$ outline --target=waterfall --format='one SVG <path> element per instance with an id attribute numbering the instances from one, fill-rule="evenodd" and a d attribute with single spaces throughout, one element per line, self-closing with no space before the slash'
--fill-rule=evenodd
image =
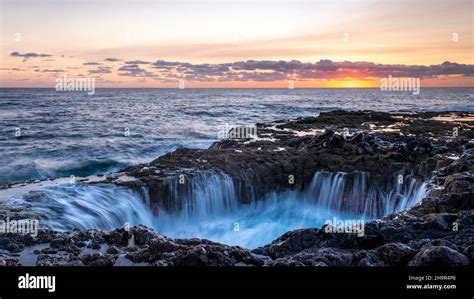
<path id="1" fill-rule="evenodd" d="M 388 184 L 382 184 L 376 180 L 371 180 L 370 173 L 357 171 L 350 173 L 321 171 L 315 173 L 310 183 L 305 190 L 281 192 L 277 193 L 273 192 L 264 196 L 263 201 L 276 197 L 289 198 L 296 201 L 301 200 L 314 204 L 315 208 L 361 216 L 368 219 L 377 218 L 411 207 L 420 201 L 425 195 L 426 184 L 410 176 L 406 176 L 402 182 L 398 182 L 398 177 L 394 177 Z M 165 183 L 175 206 L 171 210 L 183 220 L 187 219 L 192 221 L 229 213 L 242 206 L 237 197 L 232 179 L 227 174 L 211 172 L 201 172 L 189 178 L 187 182 L 180 183 L 177 178 L 169 178 Z"/>
<path id="2" fill-rule="evenodd" d="M 313 202 L 320 208 L 332 210 L 336 212 L 347 213 L 354 215 L 359 215 L 368 219 L 379 218 L 392 213 L 406 209 L 413 206 L 417 203 L 425 196 L 426 184 L 410 176 L 405 177 L 401 183 L 398 182 L 398 177 L 393 179 L 387 186 L 382 185 L 376 181 L 370 179 L 370 174 L 366 172 L 356 172 L 350 173 L 316 172 L 307 189 L 303 191 L 302 198 L 308 201 Z"/>
<path id="3" fill-rule="evenodd" d="M 189 177 L 183 177 L 182 181 L 178 178 L 168 178 L 165 183 L 173 203 L 172 211 L 177 211 L 177 214 L 184 220 L 189 220 L 193 221 L 218 215 L 228 213 L 237 209 L 238 203 L 232 179 L 227 175 L 222 173 L 208 172 L 201 172 Z"/>
<path id="4" fill-rule="evenodd" d="M 271 192 L 260 199 L 247 204 L 240 203 L 237 199 L 232 179 L 226 175 L 215 173 L 204 173 L 199 176 L 194 176 L 187 186 L 178 184 L 176 179 L 171 179 L 168 183 L 174 199 L 183 203 L 181 209 L 159 214 L 155 223 L 157 230 L 166 235 L 177 238 L 200 237 L 228 244 L 253 248 L 269 243 L 277 237 L 288 231 L 301 228 L 320 227 L 329 219 L 336 217 L 340 219 L 373 219 L 408 208 L 416 204 L 424 197 L 426 185 L 413 177 L 407 176 L 402 183 L 398 185 L 398 176 L 392 180 L 385 186 L 370 178 L 370 174 L 365 172 L 342 173 L 316 172 L 305 190 L 288 190 L 284 192 Z"/>
<path id="5" fill-rule="evenodd" d="M 373 219 L 411 207 L 424 198 L 426 185 L 410 176 L 405 177 L 401 184 L 394 178 L 379 182 L 368 173 L 362 172 L 344 173 L 343 172 L 316 172 L 304 190 L 289 190 L 282 192 L 272 192 L 259 199 L 246 204 L 239 201 L 232 178 L 225 174 L 213 172 L 202 172 L 187 176 L 182 180 L 170 177 L 164 181 L 163 197 L 169 201 L 168 209 L 160 209 L 157 214 L 151 211 L 148 190 L 141 189 L 136 192 L 121 186 L 101 184 L 94 185 L 66 184 L 50 186 L 33 191 L 22 197 L 9 200 L 9 204 L 29 204 L 34 212 L 41 217 L 40 226 L 47 226 L 56 230 L 89 229 L 111 230 L 129 225 L 143 224 L 165 235 L 176 238 L 204 238 L 231 245 L 238 245 L 251 248 L 266 244 L 287 231 L 301 228 L 320 227 L 329 219 L 336 217 L 340 219 Z"/>

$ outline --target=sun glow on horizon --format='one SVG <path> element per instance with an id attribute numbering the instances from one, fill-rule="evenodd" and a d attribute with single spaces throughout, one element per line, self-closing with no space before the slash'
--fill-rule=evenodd
<path id="1" fill-rule="evenodd" d="M 362 80 L 354 78 L 345 78 L 342 80 L 328 80 L 324 86 L 324 87 L 335 88 L 375 88 L 379 87 L 380 84 L 378 80 L 377 81 L 373 80 Z"/>

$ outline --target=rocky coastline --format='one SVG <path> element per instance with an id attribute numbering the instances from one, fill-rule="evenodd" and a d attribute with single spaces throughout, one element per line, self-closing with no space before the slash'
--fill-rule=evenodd
<path id="1" fill-rule="evenodd" d="M 148 163 L 129 167 L 117 173 L 107 174 L 95 180 L 78 180 L 77 184 L 114 184 L 128 187 L 143 195 L 148 206 L 158 217 L 162 209 L 170 213 L 180 210 L 184 203 L 177 200 L 170 190 L 170 183 L 180 180 L 191 181 L 202 172 L 224 173 L 232 179 L 240 202 L 245 204 L 263 198 L 268 192 L 305 189 L 316 171 L 347 172 L 361 171 L 370 173 L 371 179 L 381 185 L 388 184 L 399 175 L 415 177 L 428 183 L 428 192 L 419 204 L 406 210 L 365 223 L 365 235 L 329 233 L 324 228 L 306 228 L 287 232 L 269 244 L 252 250 L 236 246 L 230 246 L 202 239 L 172 239 L 144 226 L 117 229 L 113 231 L 77 230 L 61 232 L 42 227 L 37 236 L 14 234 L 0 234 L 0 266 L 280 266 L 474 266 L 474 114 L 465 112 L 388 113 L 369 111 L 332 111 L 322 112 L 319 116 L 257 124 L 257 138 L 227 139 L 216 142 L 208 149 L 179 148 Z M 13 205 L 3 202 L 0 206 L 0 219 L 19 219 L 40 217 L 27 205 Z M 24 187 L 34 182 L 0 185 L 0 191 Z M 175 185 L 177 193 L 188 193 L 189 184 Z"/>

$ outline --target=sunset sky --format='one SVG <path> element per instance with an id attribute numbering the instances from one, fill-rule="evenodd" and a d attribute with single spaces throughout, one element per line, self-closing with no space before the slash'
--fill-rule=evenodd
<path id="1" fill-rule="evenodd" d="M 56 78 L 66 76 L 72 78 L 83 77 L 96 79 L 96 87 L 177 87 L 179 80 L 184 80 L 187 87 L 277 87 L 286 88 L 290 79 L 296 87 L 379 87 L 381 77 L 420 77 L 422 87 L 449 86 L 474 86 L 474 47 L 473 0 L 429 1 L 373 1 L 365 0 L 343 1 L 150 1 L 116 0 L 48 1 L 0 0 L 1 33 L 0 48 L 0 87 L 54 87 Z"/>

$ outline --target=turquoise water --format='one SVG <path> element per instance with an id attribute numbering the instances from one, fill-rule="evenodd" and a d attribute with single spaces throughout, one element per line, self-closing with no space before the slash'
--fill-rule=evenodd
<path id="1" fill-rule="evenodd" d="M 403 185 L 395 184 L 386 190 L 379 188 L 370 182 L 370 177 L 365 173 L 358 172 L 351 174 L 357 178 L 350 184 L 346 178 L 349 174 L 339 173 L 317 172 L 305 190 L 268 193 L 265 197 L 248 204 L 243 204 L 239 201 L 231 178 L 224 174 L 214 173 L 204 173 L 193 179 L 190 193 L 179 196 L 177 192 L 172 192 L 173 200 L 183 202 L 181 210 L 171 213 L 161 211 L 154 215 L 146 205 L 149 198 L 143 198 L 137 193 L 123 187 L 103 184 L 89 185 L 64 184 L 40 188 L 25 195 L 11 199 L 10 204 L 28 203 L 35 212 L 41 216 L 40 225 L 63 231 L 68 231 L 74 228 L 108 230 L 142 224 L 152 228 L 164 235 L 175 238 L 203 238 L 226 244 L 253 248 L 267 244 L 286 232 L 301 228 L 320 227 L 335 218 L 342 220 L 370 220 L 411 207 L 424 198 L 426 185 L 408 178 Z"/>

